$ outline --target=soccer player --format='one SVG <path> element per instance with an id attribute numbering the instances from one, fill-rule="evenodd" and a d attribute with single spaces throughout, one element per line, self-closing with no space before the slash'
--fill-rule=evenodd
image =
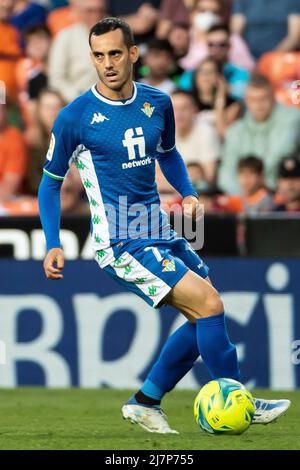
<path id="1" fill-rule="evenodd" d="M 137 423 L 150 432 L 165 433 L 178 433 L 171 429 L 160 406 L 163 396 L 172 389 L 192 367 L 200 354 L 212 379 L 224 377 L 241 380 L 235 346 L 230 341 L 227 333 L 222 300 L 208 278 L 208 268 L 185 240 L 172 231 L 166 235 L 169 226 L 165 215 L 159 208 L 160 203 L 155 182 L 155 158 L 166 178 L 182 196 L 184 212 L 195 216 L 200 206 L 197 195 L 192 186 L 182 159 L 175 146 L 175 127 L 172 105 L 169 97 L 156 89 L 133 81 L 133 65 L 139 58 L 130 27 L 118 18 L 106 18 L 95 25 L 90 32 L 91 58 L 99 77 L 98 83 L 62 110 L 55 123 L 39 192 L 40 216 L 45 233 L 48 251 L 43 265 L 48 279 L 59 279 L 63 278 L 64 257 L 59 238 L 60 216 L 60 188 L 71 161 L 76 163 L 89 200 L 91 212 L 91 233 L 96 259 L 100 267 L 120 283 L 155 307 L 168 303 L 179 310 L 188 320 L 167 341 L 158 359 L 142 387 L 122 408 L 123 417 Z M 282 415 L 291 403 L 287 400 L 273 401 L 257 400 L 253 423 L 267 423 Z M 142 212 L 138 219 L 139 230 L 136 229 L 137 211 Z"/>

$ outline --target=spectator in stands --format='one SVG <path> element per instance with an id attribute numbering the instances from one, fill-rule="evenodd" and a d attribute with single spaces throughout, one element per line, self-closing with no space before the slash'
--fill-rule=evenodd
<path id="1" fill-rule="evenodd" d="M 189 28 L 181 23 L 174 23 L 171 28 L 168 34 L 167 39 L 172 47 L 174 55 L 177 61 L 182 58 L 187 54 L 189 47 Z"/>
<path id="2" fill-rule="evenodd" d="M 32 27 L 46 23 L 47 16 L 47 12 L 46 8 L 36 2 L 32 2 L 28 0 L 16 0 L 14 8 L 13 15 L 11 19 L 11 23 L 22 33 L 27 29 Z"/>
<path id="3" fill-rule="evenodd" d="M 21 55 L 21 51 L 19 45 L 19 39 L 17 30 L 9 22 L 13 11 L 15 0 L 0 0 L 0 39 L 1 37 L 0 46 L 0 81 L 4 82 L 8 98 L 14 101 L 16 100 L 17 93 L 17 89 L 15 75 L 15 67 L 17 61 Z"/>
<path id="4" fill-rule="evenodd" d="M 132 0 L 128 1 L 120 0 L 108 0 L 107 5 L 107 9 L 110 15 L 123 18 L 130 26 L 134 34 L 137 44 L 145 43 L 151 38 L 153 38 L 158 20 L 159 16 L 159 11 L 161 0 Z"/>
<path id="5" fill-rule="evenodd" d="M 167 40 L 154 39 L 149 42 L 147 51 L 143 58 L 143 62 L 146 68 L 146 76 L 140 80 L 143 83 L 153 86 L 170 95 L 175 89 L 175 84 L 169 77 L 172 71 L 175 67 L 175 62 L 172 48 Z"/>
<path id="6" fill-rule="evenodd" d="M 195 0 L 184 0 L 184 3 L 186 7 L 189 10 L 187 11 L 191 11 L 193 9 Z"/>
<path id="7" fill-rule="evenodd" d="M 76 166 L 72 164 L 67 174 L 62 186 L 61 191 L 61 211 L 63 215 L 89 215 L 90 211 L 88 202 L 85 195 L 82 194 L 84 189 Z"/>
<path id="8" fill-rule="evenodd" d="M 207 46 L 207 32 L 214 26 L 223 24 L 223 17 L 222 0 L 196 0 L 191 15 L 192 28 L 191 29 L 191 40 L 189 53 L 181 62 L 182 67 L 187 70 L 193 70 L 210 52 Z M 232 34 L 228 33 L 228 61 L 234 65 L 251 71 L 254 67 L 254 61 L 246 44 L 240 35 Z"/>
<path id="9" fill-rule="evenodd" d="M 292 52 L 273 51 L 262 55 L 257 65 L 257 71 L 268 78 L 271 82 L 274 88 L 277 101 L 288 106 L 296 106 L 300 107 L 299 91 L 300 85 L 300 51 Z"/>
<path id="10" fill-rule="evenodd" d="M 17 79 L 19 103 L 20 103 L 25 123 L 30 123 L 34 116 L 36 111 L 35 104 L 32 100 L 36 100 L 42 89 L 47 88 L 47 71 L 48 69 L 47 64 L 48 56 L 51 44 L 51 37 L 50 32 L 46 26 L 40 25 L 32 27 L 25 31 L 24 36 L 26 47 L 25 52 L 26 56 L 18 61 L 16 68 L 16 75 Z"/>
<path id="11" fill-rule="evenodd" d="M 254 156 L 249 156 L 240 160 L 238 164 L 238 180 L 241 190 L 241 211 L 246 214 L 254 214 L 272 211 L 274 205 L 273 200 L 273 195 L 270 190 L 267 189 L 264 177 L 264 166 L 262 161 Z"/>
<path id="12" fill-rule="evenodd" d="M 284 156 L 289 155 L 297 150 L 300 140 L 300 112 L 297 108 L 286 107 L 275 102 L 271 83 L 263 76 L 254 74 L 247 88 L 246 98 L 247 112 L 245 116 L 232 125 L 227 131 L 219 176 L 219 186 L 225 191 L 232 194 L 238 193 L 239 189 L 237 178 L 234 177 L 239 160 L 248 155 L 254 154 L 264 162 L 267 187 L 274 189 L 276 185 L 277 170 L 278 164 Z"/>
<path id="13" fill-rule="evenodd" d="M 26 133 L 28 144 L 30 148 L 30 157 L 27 176 L 26 187 L 27 191 L 31 194 L 37 194 L 37 190 L 39 185 L 51 136 L 53 124 L 59 112 L 65 104 L 61 96 L 56 92 L 45 88 L 41 93 L 38 99 L 36 117 L 36 119 L 29 128 Z"/>
<path id="14" fill-rule="evenodd" d="M 207 44 L 210 56 L 215 59 L 221 68 L 224 76 L 230 87 L 230 92 L 232 96 L 238 99 L 243 98 L 244 96 L 246 86 L 249 80 L 249 74 L 247 70 L 236 65 L 230 61 L 229 53 L 230 47 L 230 33 L 227 27 L 223 25 L 216 25 L 209 29 L 207 36 Z"/>
<path id="15" fill-rule="evenodd" d="M 198 162 L 191 162 L 186 165 L 188 173 L 194 187 L 198 194 L 200 198 L 200 202 L 204 205 L 205 213 L 220 212 L 220 207 L 218 201 L 218 199 L 222 193 L 216 186 L 215 184 L 210 182 L 206 180 L 205 172 L 203 166 Z"/>
<path id="16" fill-rule="evenodd" d="M 281 199 L 281 203 L 275 207 L 275 211 L 282 212 L 282 211 L 291 213 L 296 212 L 300 212 L 300 162 L 298 158 L 290 157 L 292 158 L 287 158 L 282 161 L 279 167 L 278 184 L 278 194 Z"/>
<path id="17" fill-rule="evenodd" d="M 164 211 L 168 213 L 172 212 L 181 213 L 182 211 L 182 205 L 181 207 L 182 198 L 178 192 L 173 188 L 164 176 L 162 172 L 158 163 L 156 163 L 156 174 L 155 178 L 160 199 L 161 204 Z"/>
<path id="18" fill-rule="evenodd" d="M 0 104 L 0 204 L 2 204 L 16 195 L 22 190 L 22 185 L 26 173 L 27 161 L 27 155 L 25 143 L 21 132 L 14 127 L 8 125 L 7 118 L 7 106 L 3 104 Z"/>
<path id="19" fill-rule="evenodd" d="M 91 66 L 89 44 L 88 40 L 90 28 L 100 20 L 106 16 L 106 0 L 78 0 L 78 7 L 81 22 L 62 30 L 54 39 L 50 53 L 49 62 L 49 84 L 51 88 L 58 90 L 66 102 L 70 102 L 78 96 L 83 93 L 97 81 L 97 75 L 95 69 Z"/>
<path id="20" fill-rule="evenodd" d="M 189 176 L 195 189 L 200 197 L 200 201 L 204 206 L 205 213 L 225 212 L 229 212 L 228 207 L 224 208 L 222 204 L 218 201 L 223 199 L 223 194 L 215 184 L 210 182 L 206 180 L 205 172 L 203 166 L 198 162 L 191 162 L 186 165 Z"/>
<path id="21" fill-rule="evenodd" d="M 222 0 L 223 10 L 223 21 L 225 24 L 229 24 L 231 17 L 232 9 L 232 5 L 234 0 Z"/>
<path id="22" fill-rule="evenodd" d="M 188 11 L 185 5 L 183 0 L 162 0 L 161 3 L 159 12 L 158 21 L 156 32 L 156 36 L 161 39 L 167 39 L 168 36 L 174 24 L 180 24 L 187 28 L 189 27 L 189 18 Z"/>
<path id="23" fill-rule="evenodd" d="M 195 72 L 193 87 L 193 93 L 195 100 L 200 112 L 199 117 L 202 121 L 206 122 L 215 128 L 220 138 L 223 139 L 227 128 L 239 117 L 242 107 L 239 101 L 231 97 L 229 93 L 229 88 L 224 78 L 220 72 L 218 63 L 215 59 L 208 57 L 202 61 Z"/>
<path id="24" fill-rule="evenodd" d="M 231 24 L 232 33 L 236 33 L 244 36 L 253 56 L 257 59 L 263 54 L 272 50 L 285 51 L 292 51 L 299 48 L 300 40 L 300 4 L 299 0 L 257 0 L 253 1 L 243 0 L 235 0 L 233 7 L 233 14 Z"/>
<path id="25" fill-rule="evenodd" d="M 174 109 L 176 128 L 176 145 L 186 164 L 190 162 L 196 162 L 201 164 L 205 173 L 205 180 L 213 181 L 215 177 L 216 165 L 218 159 L 220 155 L 220 147 L 218 138 L 216 133 L 212 127 L 204 123 L 198 122 L 197 117 L 197 107 L 194 99 L 192 95 L 186 92 L 180 91 L 176 91 L 171 96 Z"/>
<path id="26" fill-rule="evenodd" d="M 197 191 L 200 196 L 202 190 L 206 187 L 208 183 L 206 179 L 206 174 L 203 166 L 197 161 L 190 161 L 190 162 L 186 164 L 186 167 L 190 178 L 195 190 Z"/>
<path id="27" fill-rule="evenodd" d="M 57 35 L 60 31 L 68 27 L 80 22 L 80 15 L 78 9 L 78 0 L 69 0 L 69 5 L 58 8 L 50 12 L 47 19 L 47 24 L 53 36 Z"/>
<path id="28" fill-rule="evenodd" d="M 49 0 L 50 5 L 51 9 L 52 10 L 65 6 L 67 6 L 68 2 L 68 0 Z"/>
<path id="29" fill-rule="evenodd" d="M 233 98 L 242 99 L 244 96 L 246 86 L 249 80 L 249 72 L 245 69 L 238 67 L 230 62 L 229 54 L 230 42 L 230 34 L 228 28 L 221 24 L 211 27 L 207 33 L 207 44 L 210 57 L 215 59 L 222 74 L 229 85 L 230 94 Z M 192 86 L 193 76 L 193 72 L 186 72 L 182 77 L 180 83 L 181 88 L 189 90 Z"/>

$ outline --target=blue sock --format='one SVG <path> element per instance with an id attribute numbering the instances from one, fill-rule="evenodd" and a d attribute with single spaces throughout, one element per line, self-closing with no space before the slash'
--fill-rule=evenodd
<path id="1" fill-rule="evenodd" d="M 240 374 L 236 350 L 236 347 L 230 342 L 227 331 L 224 312 L 222 314 L 205 318 L 198 319 L 196 323 L 196 327 L 198 348 L 203 361 L 208 369 L 212 379 L 223 378 L 230 378 L 240 381 Z"/>
<path id="2" fill-rule="evenodd" d="M 161 400 L 164 394 L 174 388 L 181 379 L 192 367 L 199 355 L 196 333 L 196 325 L 186 322 L 168 338 L 157 361 L 151 370 L 146 380 L 141 389 L 144 394 L 156 400 Z"/>
<path id="3" fill-rule="evenodd" d="M 230 341 L 227 332 L 224 313 L 216 316 L 201 319 L 197 320 L 196 325 L 187 322 L 168 338 L 157 361 L 151 370 L 141 389 L 142 392 L 149 397 L 156 400 L 161 400 L 164 395 L 175 387 L 176 385 L 192 367 L 194 363 L 201 353 L 203 361 L 208 369 L 212 379 L 226 377 L 240 381 L 240 374 L 235 346 Z"/>

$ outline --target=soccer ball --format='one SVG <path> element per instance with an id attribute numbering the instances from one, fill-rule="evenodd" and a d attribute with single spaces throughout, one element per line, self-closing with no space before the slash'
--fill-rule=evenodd
<path id="1" fill-rule="evenodd" d="M 204 431 L 214 434 L 226 433 L 227 434 L 240 434 L 246 431 L 250 425 L 255 410 L 253 398 L 250 392 L 240 383 L 231 379 L 222 378 L 217 380 L 212 380 L 203 387 L 195 398 L 194 407 L 194 414 L 196 421 Z"/>

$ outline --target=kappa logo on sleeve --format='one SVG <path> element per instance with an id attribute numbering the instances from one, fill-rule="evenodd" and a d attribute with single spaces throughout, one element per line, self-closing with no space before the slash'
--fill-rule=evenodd
<path id="1" fill-rule="evenodd" d="M 53 157 L 55 147 L 55 143 L 56 143 L 54 134 L 52 133 L 50 142 L 48 151 L 46 156 L 47 160 L 51 161 Z"/>

